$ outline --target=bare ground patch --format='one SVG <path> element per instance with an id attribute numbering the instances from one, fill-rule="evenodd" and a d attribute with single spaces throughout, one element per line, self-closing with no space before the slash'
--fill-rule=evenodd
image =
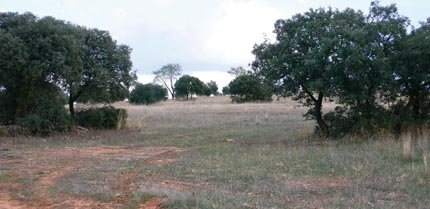
<path id="1" fill-rule="evenodd" d="M 139 146 L 135 147 L 117 146 L 102 146 L 98 147 L 77 148 L 75 147 L 55 148 L 34 148 L 26 149 L 18 153 L 10 152 L 10 154 L 0 159 L 2 166 L 8 167 L 12 173 L 5 181 L 0 188 L 0 208 L 117 208 L 118 205 L 123 205 L 130 201 L 134 178 L 136 177 L 136 173 L 132 170 L 116 177 L 116 189 L 123 191 L 121 195 L 119 195 L 113 200 L 107 202 L 101 201 L 91 197 L 85 197 L 67 194 L 57 194 L 51 190 L 58 179 L 67 174 L 80 169 L 80 165 L 84 164 L 90 159 L 97 162 L 107 161 L 111 159 L 122 160 L 139 160 L 145 163 L 158 164 L 167 164 L 173 162 L 175 155 L 183 151 L 183 149 L 172 147 L 145 147 Z M 147 202 L 139 204 L 138 208 L 159 208 L 160 199 L 152 198 Z M 22 197 L 14 192 L 29 191 L 28 197 Z M 25 182 L 21 176 L 32 176 L 31 182 Z"/>

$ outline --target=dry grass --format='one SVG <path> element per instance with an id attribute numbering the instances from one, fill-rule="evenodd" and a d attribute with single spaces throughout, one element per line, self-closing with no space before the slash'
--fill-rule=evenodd
<path id="1" fill-rule="evenodd" d="M 403 140 L 397 140 L 389 135 L 376 136 L 371 140 L 357 137 L 338 141 L 323 141 L 313 136 L 314 123 L 303 119 L 302 115 L 307 109 L 297 108 L 295 102 L 286 100 L 257 104 L 231 104 L 228 97 L 200 98 L 193 101 L 169 101 L 149 106 L 137 106 L 120 103 L 114 105 L 129 109 L 129 131 L 93 131 L 43 139 L 2 139 L 0 153 L 0 167 L 0 194 L 7 193 L 20 204 L 26 204 L 41 197 L 34 188 L 41 182 L 38 170 L 32 169 L 22 160 L 29 159 L 48 170 L 63 163 L 68 165 L 49 187 L 41 187 L 51 191 L 49 198 L 54 203 L 72 197 L 88 199 L 99 205 L 108 204 L 117 208 L 137 208 L 161 199 L 164 206 L 171 208 L 426 208 L 430 203 L 430 174 L 428 169 L 429 133 L 421 133 L 416 139 L 412 139 L 405 159 Z M 151 157 L 148 146 L 176 150 Z M 59 154 L 71 149 L 82 150 L 81 157 L 75 159 Z M 99 151 L 107 147 L 112 147 L 108 153 Z M 47 166 L 46 162 L 52 162 L 53 167 Z"/>

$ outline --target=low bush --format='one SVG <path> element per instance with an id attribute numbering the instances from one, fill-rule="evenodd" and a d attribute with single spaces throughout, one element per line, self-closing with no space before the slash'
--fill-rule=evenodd
<path id="1" fill-rule="evenodd" d="M 50 122 L 49 120 L 43 118 L 36 114 L 30 114 L 22 118 L 17 118 L 16 121 L 17 124 L 29 130 L 31 134 L 36 135 L 47 135 L 55 130 L 53 126 Z"/>
<path id="2" fill-rule="evenodd" d="M 14 137 L 18 136 L 23 135 L 23 136 L 30 135 L 30 131 L 26 128 L 20 127 L 22 126 L 14 125 L 8 125 L 6 126 L 0 126 L 0 137 Z"/>
<path id="3" fill-rule="evenodd" d="M 75 120 L 77 124 L 86 128 L 93 129 L 123 129 L 126 125 L 128 115 L 126 109 L 117 109 L 111 106 L 107 106 L 100 108 L 92 108 L 76 112 L 75 116 Z"/>
<path id="4" fill-rule="evenodd" d="M 251 102 L 272 102 L 272 90 L 266 85 L 262 83 L 259 79 L 254 76 L 250 75 L 240 75 L 230 82 L 228 87 L 229 89 L 229 93 L 231 96 L 232 102 L 238 103 Z"/>
<path id="5" fill-rule="evenodd" d="M 140 83 L 136 85 L 135 89 L 132 90 L 130 96 L 130 103 L 139 104 L 152 104 L 166 99 L 167 97 L 167 90 L 163 87 L 159 85 L 155 84 L 140 84 Z"/>
<path id="6" fill-rule="evenodd" d="M 48 135 L 54 132 L 65 132 L 70 130 L 72 123 L 70 115 L 60 102 L 54 99 L 50 102 L 45 100 L 41 100 L 39 104 L 35 106 L 33 112 L 29 114 L 22 117 L 16 118 L 16 124 L 24 128 L 29 130 L 32 135 Z"/>

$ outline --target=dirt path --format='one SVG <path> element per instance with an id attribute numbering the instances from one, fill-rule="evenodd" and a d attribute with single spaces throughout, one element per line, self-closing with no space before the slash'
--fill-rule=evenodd
<path id="1" fill-rule="evenodd" d="M 24 206 L 20 204 L 20 202 L 13 200 L 9 195 L 9 194 L 2 192 L 0 192 L 0 209 L 17 209 L 24 208 Z"/>
<path id="2" fill-rule="evenodd" d="M 12 166 L 14 171 L 35 174 L 39 177 L 30 185 L 20 185 L 16 186 L 18 190 L 27 186 L 32 192 L 30 200 L 21 200 L 10 193 L 11 185 L 4 185 L 0 187 L 0 209 L 7 208 L 22 208 L 26 209 L 41 208 L 117 208 L 118 205 L 125 204 L 130 201 L 132 189 L 132 183 L 138 173 L 131 171 L 118 177 L 115 187 L 121 191 L 124 191 L 124 194 L 109 202 L 102 202 L 96 199 L 90 198 L 77 197 L 69 195 L 62 195 L 61 200 L 52 197 L 52 192 L 50 189 L 57 181 L 61 177 L 78 169 L 80 165 L 84 164 L 86 159 L 91 158 L 100 161 L 111 159 L 124 160 L 141 160 L 146 163 L 155 164 L 166 164 L 174 161 L 171 156 L 183 151 L 183 149 L 172 147 L 130 147 L 108 146 L 106 147 L 70 148 L 46 148 L 42 150 L 38 149 L 31 150 L 27 150 L 27 155 L 18 160 L 13 158 L 7 159 L 1 159 L 2 163 L 6 165 Z M 138 208 L 147 209 L 156 209 L 160 208 L 160 200 L 156 198 L 152 198 L 146 202 L 138 204 Z"/>

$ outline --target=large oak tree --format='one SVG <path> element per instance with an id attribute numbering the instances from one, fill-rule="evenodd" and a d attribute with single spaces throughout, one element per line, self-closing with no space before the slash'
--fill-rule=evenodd
<path id="1" fill-rule="evenodd" d="M 128 90 L 137 78 L 132 68 L 130 57 L 131 49 L 127 46 L 118 44 L 113 40 L 108 32 L 96 29 L 89 29 L 50 17 L 38 18 L 30 13 L 21 14 L 13 13 L 0 13 L 0 40 L 1 44 L 0 53 L 0 87 L 10 102 L 12 117 L 23 117 L 34 109 L 34 105 L 40 105 L 40 97 L 44 100 L 53 99 L 40 94 L 50 86 L 55 86 L 59 94 L 67 93 L 70 113 L 74 114 L 74 101 L 80 101 L 111 102 L 124 99 L 128 94 Z"/>

